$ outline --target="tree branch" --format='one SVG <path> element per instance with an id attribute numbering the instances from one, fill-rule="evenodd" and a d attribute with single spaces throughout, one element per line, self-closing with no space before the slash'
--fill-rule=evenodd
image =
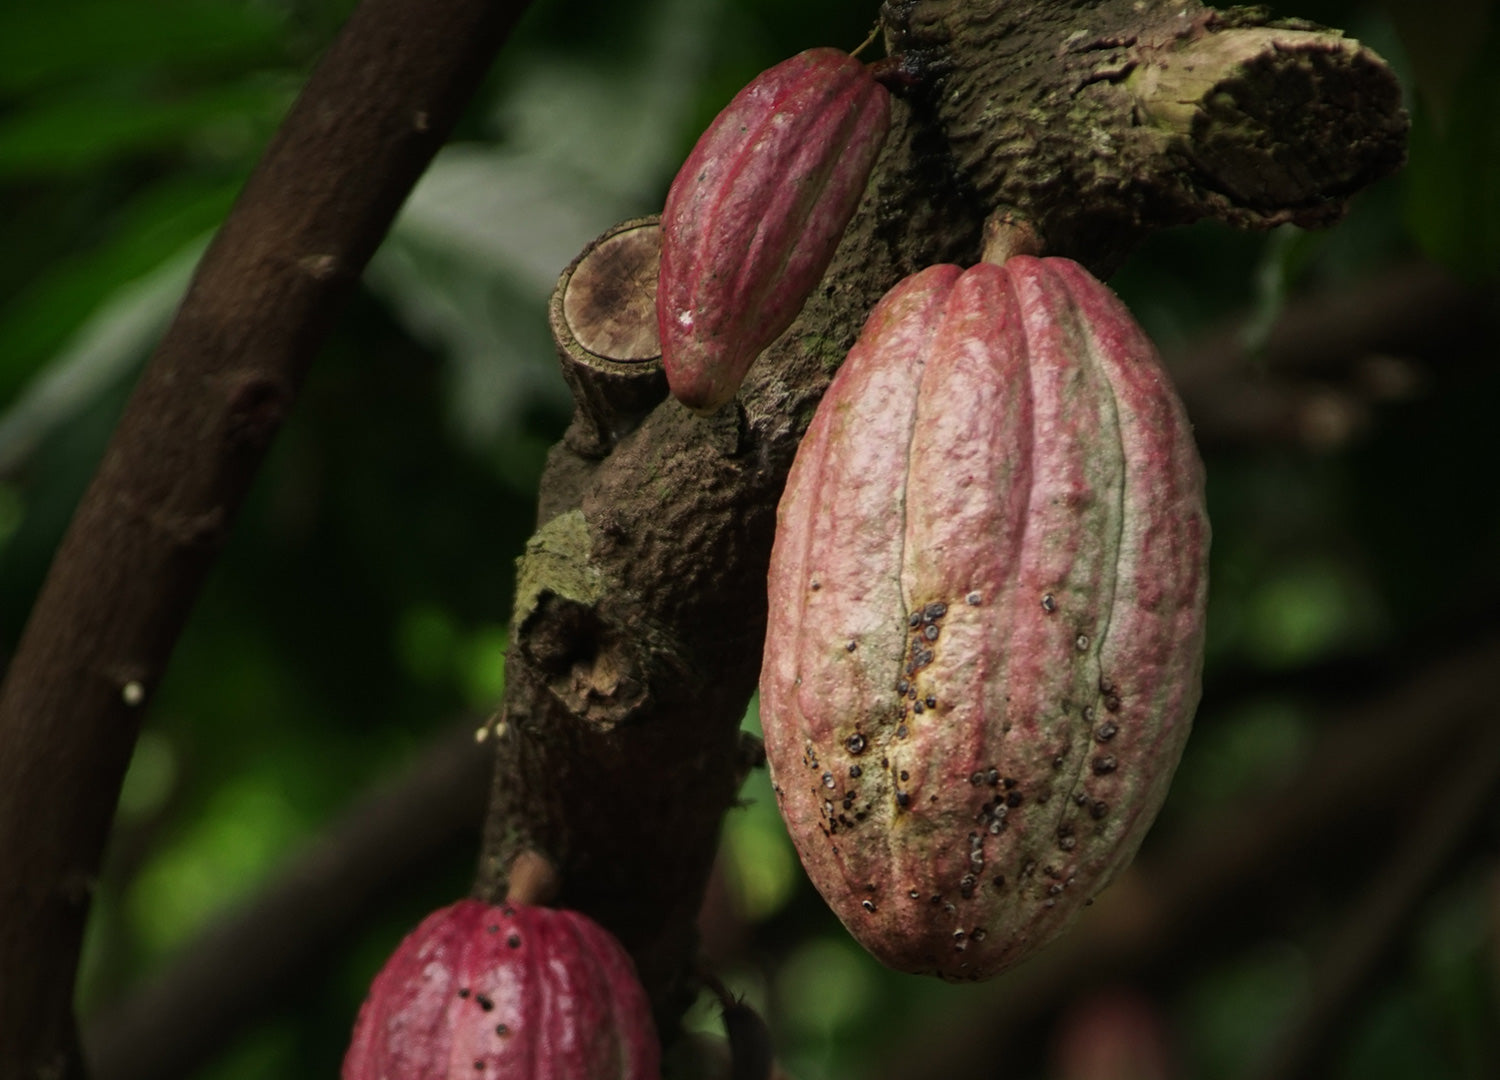
<path id="1" fill-rule="evenodd" d="M 84 1044 L 95 1080 L 168 1080 L 193 1074 L 278 1002 L 294 979 L 360 932 L 365 919 L 404 881 L 414 880 L 453 840 L 475 838 L 483 810 L 491 753 L 474 741 L 472 724 L 444 736 L 405 770 L 358 801 L 246 903 L 215 922 L 161 974 L 86 1024 Z"/>
<path id="2" fill-rule="evenodd" d="M 863 200 L 821 285 L 791 329 L 759 358 L 735 403 L 705 421 L 667 400 L 601 458 L 558 446 L 543 479 L 539 528 L 522 563 L 489 822 L 476 893 L 491 900 L 504 895 L 506 866 L 524 848 L 542 851 L 563 871 L 562 904 L 582 910 L 615 932 L 630 949 L 667 1032 L 689 992 L 682 980 L 693 954 L 693 922 L 712 860 L 720 818 L 735 794 L 737 726 L 757 677 L 766 616 L 764 584 L 777 502 L 802 430 L 873 303 L 903 276 L 936 262 L 974 261 L 985 216 L 1000 208 L 1037 227 L 1048 249 L 1104 271 L 1148 231 L 1207 215 L 1240 224 L 1332 220 L 1349 193 L 1400 163 L 1406 127 L 1394 78 L 1379 58 L 1329 32 L 1285 40 L 1247 21 L 1235 25 L 1192 2 L 1019 5 L 1002 0 L 887 0 L 884 16 L 890 47 L 904 51 L 917 80 L 894 104 L 891 133 Z M 1176 71 L 1188 51 L 1195 70 L 1214 74 L 1162 119 L 1140 120 L 1166 91 L 1132 73 Z M 1278 182 L 1247 192 L 1231 181 L 1257 168 Z M 1309 105 L 1298 112 L 1272 107 L 1289 86 Z M 1317 147 L 1318 162 L 1290 176 L 1284 163 Z M 1244 112 L 1237 120 L 1216 109 L 1228 102 Z"/>
<path id="3" fill-rule="evenodd" d="M 1444 873 L 1452 865 L 1485 808 L 1491 804 L 1500 785 L 1500 727 L 1492 716 L 1489 724 L 1479 729 L 1463 757 L 1415 809 L 1417 817 L 1398 847 L 1364 885 L 1356 907 L 1333 931 L 1314 974 L 1307 1004 L 1279 1036 L 1248 1075 L 1257 1080 L 1297 1080 L 1331 1073 L 1329 1057 L 1340 1048 L 1340 1037 L 1359 1002 L 1378 985 L 1374 978 L 1383 960 L 1391 956 Z"/>
<path id="4" fill-rule="evenodd" d="M 175 640 L 269 443 L 291 405 L 317 346 L 408 192 L 450 130 L 524 6 L 524 0 L 437 0 L 417 6 L 397 0 L 365 0 L 316 69 L 200 265 L 186 300 L 144 373 L 60 546 L 0 693 L 0 1014 L 5 1077 L 63 1077 L 80 1073 L 70 1003 L 82 929 L 122 778 L 147 703 L 158 685 Z"/>

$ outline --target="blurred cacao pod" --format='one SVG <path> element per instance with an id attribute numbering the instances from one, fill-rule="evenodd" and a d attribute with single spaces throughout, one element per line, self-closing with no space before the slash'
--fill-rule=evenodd
<path id="1" fill-rule="evenodd" d="M 690 408 L 709 413 L 732 399 L 754 358 L 790 325 L 821 278 L 858 203 L 889 126 L 889 95 L 861 62 L 834 48 L 818 48 L 799 54 L 759 75 L 730 102 L 699 140 L 671 186 L 663 214 L 657 314 L 664 369 L 672 394 Z"/>
<path id="2" fill-rule="evenodd" d="M 1186 418 L 1149 341 L 1114 295 L 1070 260 L 1019 256 L 1002 265 L 934 266 L 903 281 L 880 301 L 827 393 L 799 449 L 782 501 L 769 579 L 769 623 L 760 691 L 765 747 L 783 816 L 813 883 L 862 945 L 891 967 L 961 980 L 990 977 L 1056 936 L 1133 855 L 1162 802 L 1188 732 L 1200 689 L 1209 530 L 1204 509 L 1202 470 Z"/>
<path id="3" fill-rule="evenodd" d="M 375 979 L 358 1017 L 342 1071 L 343 1080 L 473 1080 L 658 1080 L 659 1049 L 647 998 L 628 955 L 609 933 L 579 913 L 515 904 L 489 906 L 475 900 L 464 900 L 429 915 L 400 945 Z"/>

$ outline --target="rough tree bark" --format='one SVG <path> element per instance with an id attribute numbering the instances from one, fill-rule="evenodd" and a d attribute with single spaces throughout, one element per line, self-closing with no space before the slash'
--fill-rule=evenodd
<path id="1" fill-rule="evenodd" d="M 888 0 L 882 11 L 888 48 L 904 53 L 913 84 L 898 94 L 891 133 L 865 196 L 826 276 L 796 323 L 756 362 L 736 402 L 706 421 L 667 400 L 607 447 L 574 436 L 555 448 L 542 484 L 537 533 L 521 563 L 505 699 L 494 724 L 499 756 L 476 894 L 503 896 L 507 865 L 524 848 L 544 851 L 564 872 L 561 904 L 582 909 L 617 933 L 633 953 L 667 1031 L 686 995 L 694 921 L 724 813 L 746 764 L 737 729 L 758 674 L 765 617 L 764 581 L 777 501 L 800 435 L 871 305 L 899 278 L 937 261 L 974 261 L 986 215 L 1007 214 L 1042 236 L 1049 254 L 1068 255 L 1103 275 L 1151 230 L 1210 216 L 1242 226 L 1329 223 L 1342 212 L 1347 195 L 1400 165 L 1406 124 L 1394 76 L 1378 57 L 1331 31 L 1160 0 L 1034 3 L 999 0 Z"/>
<path id="2" fill-rule="evenodd" d="M 72 1010 L 74 979 L 84 924 L 120 786 L 145 711 L 191 605 L 272 437 L 289 409 L 317 347 L 407 193 L 447 136 L 526 0 L 365 0 L 319 65 L 200 265 L 189 294 L 141 379 L 56 555 L 0 692 L 0 1046 L 0 1077 L 53 1079 L 81 1075 Z"/>

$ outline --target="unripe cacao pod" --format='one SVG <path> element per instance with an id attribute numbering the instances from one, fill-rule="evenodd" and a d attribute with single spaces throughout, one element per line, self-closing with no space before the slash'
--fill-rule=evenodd
<path id="1" fill-rule="evenodd" d="M 579 913 L 517 904 L 490 906 L 475 900 L 464 900 L 431 914 L 403 941 L 375 979 L 359 1014 L 342 1071 L 343 1080 L 473 1080 L 658 1080 L 659 1050 L 647 997 L 623 948 L 608 932 Z"/>
<path id="2" fill-rule="evenodd" d="M 1200 694 L 1208 535 L 1199 462 L 1185 415 L 1147 338 L 1113 294 L 1070 260 L 1020 256 L 1001 265 L 935 266 L 906 279 L 880 301 L 821 403 L 796 457 L 780 507 L 769 579 L 769 620 L 760 692 L 765 747 L 782 814 L 812 881 L 860 943 L 891 967 L 957 979 L 990 977 L 1054 937 L 1132 856 L 1165 796 Z"/>
<path id="3" fill-rule="evenodd" d="M 754 358 L 791 324 L 823 274 L 856 207 L 889 126 L 889 94 L 858 60 L 834 48 L 808 50 L 765 71 L 740 92 L 705 131 L 672 183 L 663 212 L 657 314 L 664 369 L 672 394 L 690 408 L 708 413 L 732 399 Z"/>

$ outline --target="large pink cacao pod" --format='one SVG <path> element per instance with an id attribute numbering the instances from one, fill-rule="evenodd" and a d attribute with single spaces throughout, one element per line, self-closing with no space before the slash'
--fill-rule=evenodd
<path id="1" fill-rule="evenodd" d="M 858 940 L 890 967 L 958 979 L 988 978 L 1056 936 L 1132 856 L 1165 796 L 1200 694 L 1208 536 L 1201 468 L 1186 417 L 1148 340 L 1113 294 L 1070 260 L 1016 257 L 1002 265 L 934 266 L 901 282 L 879 302 L 816 413 L 793 465 L 780 509 L 769 579 L 769 621 L 760 693 L 766 750 L 783 817 L 812 881 Z"/>
<path id="2" fill-rule="evenodd" d="M 579 913 L 513 904 L 492 907 L 475 900 L 464 900 L 429 915 L 400 945 L 375 979 L 358 1017 L 342 1071 L 343 1080 L 574 1080 L 658 1080 L 659 1050 L 647 998 L 626 952 L 608 932 Z"/>
<path id="3" fill-rule="evenodd" d="M 858 60 L 834 48 L 806 50 L 759 75 L 728 104 L 699 140 L 671 186 L 663 212 L 657 314 L 664 369 L 672 394 L 690 408 L 710 412 L 732 399 L 754 358 L 790 325 L 824 272 L 861 196 L 889 126 L 889 94 Z"/>

